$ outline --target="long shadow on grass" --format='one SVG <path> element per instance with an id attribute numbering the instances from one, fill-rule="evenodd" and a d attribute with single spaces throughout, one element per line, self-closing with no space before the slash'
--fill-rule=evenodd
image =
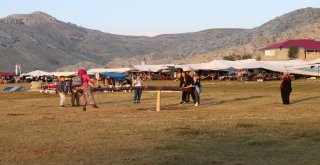
<path id="1" fill-rule="evenodd" d="M 267 96 L 250 96 L 248 97 L 234 98 L 235 99 L 227 100 L 222 100 L 215 103 L 213 102 L 215 101 L 205 102 L 208 104 L 218 105 L 228 103 L 236 102 L 240 101 L 244 101 L 256 99 L 263 98 Z"/>
<path id="2" fill-rule="evenodd" d="M 118 103 L 129 103 L 133 102 L 133 93 L 132 96 L 126 98 L 130 98 L 131 99 L 126 99 L 113 101 L 101 102 L 99 102 L 99 104 L 103 104 Z M 154 97 L 143 98 L 143 94 L 141 99 L 142 103 L 144 101 L 155 100 L 157 99 L 156 96 Z M 166 96 L 166 98 L 172 98 L 175 96 Z M 116 97 L 118 96 L 113 96 Z"/>
<path id="3" fill-rule="evenodd" d="M 200 102 L 205 103 L 202 105 L 218 105 L 228 103 L 236 102 L 240 101 L 244 101 L 249 100 L 262 98 L 267 96 L 251 96 L 249 97 L 235 98 L 231 100 L 225 100 L 217 101 L 217 102 L 212 100 L 214 99 L 202 99 L 202 101 Z M 167 104 L 164 108 L 162 105 L 162 110 L 180 110 L 187 109 L 187 107 L 192 107 L 195 105 L 191 103 L 187 103 L 183 105 L 179 105 L 179 103 L 175 104 Z M 140 108 L 137 110 L 144 111 L 149 111 L 155 109 L 155 107 L 143 107 L 145 108 Z"/>
<path id="4" fill-rule="evenodd" d="M 316 96 L 312 97 L 309 97 L 298 100 L 292 101 L 292 105 L 293 104 L 306 101 L 315 99 L 320 98 L 320 96 Z"/>

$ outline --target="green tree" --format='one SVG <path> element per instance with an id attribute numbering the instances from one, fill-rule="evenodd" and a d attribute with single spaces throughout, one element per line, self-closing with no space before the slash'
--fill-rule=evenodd
<path id="1" fill-rule="evenodd" d="M 299 48 L 298 46 L 294 45 L 293 45 L 289 47 L 288 55 L 289 59 L 294 59 L 298 58 Z"/>

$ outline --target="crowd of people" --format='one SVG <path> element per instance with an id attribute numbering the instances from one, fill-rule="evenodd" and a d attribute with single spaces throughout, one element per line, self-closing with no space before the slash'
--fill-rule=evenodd
<path id="1" fill-rule="evenodd" d="M 248 81 L 266 81 L 281 80 L 282 73 L 278 72 L 270 71 L 262 69 L 248 69 L 246 70 L 226 71 L 216 71 L 204 72 L 206 73 L 202 74 L 201 79 L 206 80 L 232 80 L 236 81 L 236 80 L 241 82 Z"/>
<path id="2" fill-rule="evenodd" d="M 82 107 L 83 111 L 87 111 L 87 106 L 90 105 L 94 108 L 98 108 L 92 92 L 91 87 L 95 88 L 96 86 L 92 79 L 88 75 L 85 69 L 83 68 L 78 70 L 77 76 L 67 81 L 64 76 L 56 77 L 43 76 L 36 78 L 40 81 L 47 83 L 53 83 L 57 85 L 57 89 L 56 90 L 60 97 L 59 106 L 61 108 L 65 107 L 65 102 L 67 93 L 71 93 L 71 107 Z M 177 74 L 177 79 L 180 82 L 179 87 L 188 88 L 188 90 L 182 91 L 181 100 L 180 104 L 185 104 L 189 102 L 193 101 L 195 107 L 200 105 L 200 95 L 202 91 L 201 80 L 205 79 L 204 77 L 209 75 L 200 71 L 198 72 L 187 72 L 180 69 Z M 292 90 L 291 83 L 291 78 L 289 74 L 284 74 L 282 77 L 281 76 L 280 73 L 274 72 L 258 72 L 260 73 L 254 76 L 250 70 L 238 70 L 235 74 L 236 79 L 241 82 L 250 80 L 253 77 L 258 78 L 265 79 L 269 77 L 280 77 L 282 78 L 282 81 L 280 88 L 283 104 L 290 104 L 290 94 Z M 140 73 L 135 75 L 131 74 L 130 79 L 126 79 L 122 81 L 117 82 L 110 77 L 105 77 L 103 83 L 105 88 L 110 88 L 110 87 L 127 85 L 130 86 L 139 87 L 143 86 L 143 80 L 148 80 L 148 74 L 144 73 L 145 74 Z M 141 103 L 142 93 L 142 89 L 135 89 L 133 97 L 133 103 Z M 223 77 L 223 75 L 219 75 L 219 77 Z M 217 75 L 213 75 L 213 80 L 215 76 Z"/>
<path id="3" fill-rule="evenodd" d="M 57 80 L 57 92 L 60 98 L 59 107 L 61 108 L 65 107 L 65 102 L 67 93 L 70 92 L 71 94 L 71 103 L 72 107 L 78 107 L 82 106 L 83 111 L 87 111 L 87 105 L 91 105 L 94 108 L 98 108 L 91 90 L 90 85 L 94 88 L 96 87 L 95 83 L 92 80 L 87 74 L 85 69 L 81 69 L 78 71 L 78 75 L 67 82 L 64 76 L 60 76 Z M 181 101 L 180 104 L 184 104 L 190 102 L 190 97 L 191 97 L 195 106 L 200 106 L 200 94 L 202 91 L 200 73 L 194 72 L 183 72 L 182 69 L 179 77 L 180 83 L 180 87 L 188 88 L 188 91 L 182 91 Z M 139 87 L 143 86 L 143 81 L 139 74 L 132 77 L 132 87 Z M 141 103 L 142 89 L 134 89 L 133 103 Z M 106 77 L 105 82 L 109 80 Z"/>

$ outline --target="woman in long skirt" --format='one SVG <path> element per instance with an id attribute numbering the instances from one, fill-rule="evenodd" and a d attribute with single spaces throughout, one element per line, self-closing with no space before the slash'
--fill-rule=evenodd
<path id="1" fill-rule="evenodd" d="M 79 88 L 78 86 L 78 90 L 81 90 L 81 92 L 79 92 L 80 98 L 80 102 L 83 107 L 83 111 L 86 111 L 86 105 L 88 104 L 92 105 L 93 108 L 98 108 L 98 106 L 97 106 L 94 98 L 90 88 L 89 83 L 94 87 L 95 87 L 94 83 L 87 74 L 86 70 L 84 69 L 80 69 L 78 72 L 78 76 L 80 76 L 82 80 L 82 84 Z"/>
<path id="2" fill-rule="evenodd" d="M 289 98 L 290 94 L 292 91 L 291 83 L 291 79 L 289 75 L 290 74 L 286 74 L 285 76 L 284 74 L 283 80 L 280 87 L 281 91 L 281 95 L 283 103 L 284 104 L 290 104 L 290 100 Z"/>

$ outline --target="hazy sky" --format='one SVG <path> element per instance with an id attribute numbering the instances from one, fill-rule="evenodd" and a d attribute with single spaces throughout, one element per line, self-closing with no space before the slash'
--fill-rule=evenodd
<path id="1" fill-rule="evenodd" d="M 174 33 L 191 32 L 214 28 L 253 28 L 262 24 L 278 16 L 297 9 L 308 7 L 320 7 L 320 0 L 156 0 L 63 0 L 0 0 L 0 18 L 13 14 L 22 14 L 31 13 L 35 11 L 42 11 L 64 22 L 70 22 L 86 28 L 95 29 L 110 33 L 130 35 L 152 35 L 168 33 Z"/>

